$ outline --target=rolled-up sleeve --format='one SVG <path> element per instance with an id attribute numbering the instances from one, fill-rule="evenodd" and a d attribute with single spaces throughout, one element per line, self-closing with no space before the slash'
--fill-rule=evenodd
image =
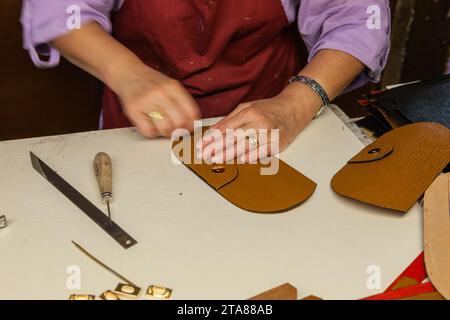
<path id="1" fill-rule="evenodd" d="M 71 0 L 23 0 L 21 17 L 21 21 L 23 28 L 23 44 L 36 66 L 43 68 L 53 67 L 59 63 L 60 55 L 58 51 L 50 45 L 51 41 L 61 36 L 70 32 L 75 28 L 82 26 L 93 21 L 98 22 L 106 31 L 111 32 L 112 27 L 110 20 L 110 15 L 112 10 L 117 10 L 122 4 L 124 0 L 85 0 L 81 1 Z M 79 26 L 73 25 L 73 21 L 80 22 Z M 41 59 L 41 56 L 47 56 L 47 59 Z"/>
<path id="2" fill-rule="evenodd" d="M 299 31 L 309 51 L 310 61 L 321 49 L 333 49 L 345 52 L 355 57 L 365 65 L 366 69 L 350 86 L 347 90 L 353 89 L 362 85 L 369 81 L 378 82 L 386 63 L 389 51 L 390 17 L 389 5 L 387 0 L 301 0 L 298 16 L 298 25 Z"/>

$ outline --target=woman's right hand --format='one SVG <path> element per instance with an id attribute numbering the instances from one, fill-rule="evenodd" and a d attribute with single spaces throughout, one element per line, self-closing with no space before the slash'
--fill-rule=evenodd
<path id="1" fill-rule="evenodd" d="M 170 137 L 174 129 L 183 128 L 193 131 L 193 121 L 200 117 L 200 112 L 197 103 L 184 87 L 177 81 L 147 66 L 131 51 L 115 39 L 97 23 L 93 22 L 85 25 L 80 30 L 75 30 L 52 41 L 52 45 L 57 49 L 70 61 L 99 79 L 107 85 L 119 96 L 124 112 L 132 124 L 134 124 L 143 135 L 152 138 L 161 136 Z M 153 112 L 161 114 L 164 118 L 160 119 L 151 118 L 148 114 Z"/>
<path id="2" fill-rule="evenodd" d="M 134 64 L 123 69 L 118 77 L 116 73 L 115 86 L 115 92 L 119 95 L 124 112 L 132 124 L 136 126 L 143 135 L 150 138 L 163 137 L 170 137 L 174 129 L 183 128 L 193 131 L 193 121 L 200 118 L 200 111 L 196 102 L 190 94 L 183 86 L 180 82 L 165 75 L 142 64 Z M 153 112 L 162 115 L 163 119 L 153 118 L 148 115 Z"/>

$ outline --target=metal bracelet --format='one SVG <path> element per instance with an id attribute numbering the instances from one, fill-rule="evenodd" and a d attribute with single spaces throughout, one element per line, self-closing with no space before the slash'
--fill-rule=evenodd
<path id="1" fill-rule="evenodd" d="M 330 103 L 329 97 L 323 88 L 319 83 L 314 80 L 310 78 L 305 76 L 301 76 L 297 75 L 298 76 L 293 76 L 289 81 L 290 84 L 294 82 L 298 82 L 306 85 L 312 89 L 320 98 L 322 101 L 322 105 L 320 109 L 317 113 L 314 118 L 315 118 L 319 117 Z"/>

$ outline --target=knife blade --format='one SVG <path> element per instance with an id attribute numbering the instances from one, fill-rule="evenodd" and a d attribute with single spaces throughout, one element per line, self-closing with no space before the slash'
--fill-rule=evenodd
<path id="1" fill-rule="evenodd" d="M 31 162 L 34 169 L 64 195 L 75 205 L 90 218 L 100 227 L 106 232 L 124 248 L 127 249 L 138 243 L 138 242 L 134 239 L 112 220 L 111 224 L 107 215 L 106 215 L 86 198 L 71 185 L 60 176 L 32 152 L 30 151 Z"/>

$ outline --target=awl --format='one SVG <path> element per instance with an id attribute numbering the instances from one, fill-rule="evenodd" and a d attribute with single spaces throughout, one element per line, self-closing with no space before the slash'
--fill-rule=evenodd
<path id="1" fill-rule="evenodd" d="M 99 186 L 101 199 L 106 204 L 109 218 L 111 224 L 112 222 L 110 206 L 110 202 L 112 201 L 112 162 L 110 157 L 107 153 L 101 152 L 95 156 L 93 163 L 95 175 Z"/>

